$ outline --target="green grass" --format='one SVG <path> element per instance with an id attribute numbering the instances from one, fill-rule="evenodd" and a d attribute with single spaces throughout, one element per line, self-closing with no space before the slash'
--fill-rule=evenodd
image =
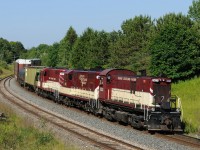
<path id="1" fill-rule="evenodd" d="M 183 121 L 185 124 L 185 132 L 188 133 L 196 132 L 200 132 L 200 78 L 194 78 L 194 79 L 178 82 L 180 83 L 174 84 L 172 86 L 172 94 L 176 95 L 181 98 L 182 105 L 183 109 Z"/>
<path id="2" fill-rule="evenodd" d="M 0 62 L 0 78 L 4 78 L 5 77 L 13 74 L 14 72 L 14 66 L 12 65 L 6 65 L 5 63 L 3 66 L 1 60 Z"/>
<path id="3" fill-rule="evenodd" d="M 66 146 L 58 140 L 54 138 L 54 137 L 50 132 L 46 131 L 46 127 L 42 121 L 41 123 L 41 127 L 40 131 L 32 126 L 31 123 L 15 115 L 10 108 L 3 104 L 0 104 L 0 111 L 5 113 L 8 117 L 9 116 L 7 120 L 5 121 L 0 121 L 0 149 L 5 150 L 9 149 L 16 150 L 67 150 L 73 150 L 77 149 L 71 144 L 68 145 L 70 146 Z"/>

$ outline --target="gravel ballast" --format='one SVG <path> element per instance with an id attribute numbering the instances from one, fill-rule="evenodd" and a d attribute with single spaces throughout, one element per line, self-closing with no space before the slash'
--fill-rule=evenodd
<path id="1" fill-rule="evenodd" d="M 176 150 L 188 150 L 192 148 L 188 147 L 162 139 L 157 138 L 154 136 L 150 134 L 145 134 L 140 131 L 134 129 L 130 127 L 128 127 L 107 121 L 105 119 L 101 119 L 94 116 L 81 111 L 75 111 L 75 110 L 55 103 L 49 100 L 47 100 L 29 92 L 19 86 L 15 79 L 10 80 L 10 87 L 13 92 L 18 94 L 21 98 L 22 97 L 28 101 L 30 101 L 35 104 L 38 105 L 65 117 L 90 127 L 93 128 L 100 130 L 102 132 L 104 132 L 120 138 L 121 139 L 128 141 L 132 143 L 136 143 L 136 145 L 141 145 L 147 149 L 156 149 L 161 150 L 165 149 Z M 76 142 L 74 143 L 79 145 L 77 141 L 70 135 L 66 135 L 67 137 L 65 138 L 71 138 L 73 139 L 69 139 L 69 141 L 74 141 Z M 92 149 L 89 145 L 81 143 L 79 143 L 85 145 L 80 149 Z"/>

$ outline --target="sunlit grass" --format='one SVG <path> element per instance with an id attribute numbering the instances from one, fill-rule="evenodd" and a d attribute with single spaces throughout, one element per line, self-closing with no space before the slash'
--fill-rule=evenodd
<path id="1" fill-rule="evenodd" d="M 14 66 L 13 65 L 9 65 L 3 66 L 0 65 L 0 78 L 3 78 L 8 76 L 14 74 Z M 0 64 L 1 64 L 1 63 L 0 62 Z"/>
<path id="2" fill-rule="evenodd" d="M 199 131 L 200 133 L 200 78 L 196 78 L 191 80 L 186 81 L 182 81 L 176 84 L 173 84 L 172 87 L 172 94 L 174 94 L 180 97 L 182 102 L 183 112 L 183 120 L 186 126 L 185 128 L 185 132 L 195 132 Z"/>
<path id="3" fill-rule="evenodd" d="M 54 137 L 50 132 L 43 130 L 45 129 L 40 130 L 36 129 L 32 126 L 30 122 L 29 123 L 25 120 L 15 115 L 11 109 L 7 106 L 1 103 L 0 104 L 0 111 L 5 113 L 8 117 L 9 118 L 5 121 L 0 121 L 0 149 L 5 149 L 26 150 L 36 150 L 34 149 L 43 150 L 73 150 L 77 149 L 73 146 L 66 146 L 58 140 L 54 138 Z"/>

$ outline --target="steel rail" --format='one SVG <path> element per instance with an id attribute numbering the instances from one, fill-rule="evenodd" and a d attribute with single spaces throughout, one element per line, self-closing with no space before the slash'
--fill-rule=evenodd
<path id="1" fill-rule="evenodd" d="M 133 143 L 128 142 L 118 138 L 114 137 L 113 136 L 96 130 L 69 119 L 67 119 L 58 114 L 56 114 L 50 111 L 40 107 L 34 104 L 32 104 L 26 101 L 15 94 L 8 90 L 9 85 L 10 87 L 10 80 L 13 78 L 9 77 L 7 78 L 2 80 L 1 83 L 1 88 L 0 93 L 7 99 L 14 104 L 28 112 L 35 115 L 35 116 L 39 116 L 49 122 L 73 134 L 84 140 L 86 140 L 90 142 L 97 147 L 110 150 L 114 150 L 129 149 L 131 150 L 136 149 L 138 150 L 145 149 L 143 145 L 143 147 L 141 145 L 139 146 Z M 7 81 L 8 83 L 8 87 L 6 85 Z"/>

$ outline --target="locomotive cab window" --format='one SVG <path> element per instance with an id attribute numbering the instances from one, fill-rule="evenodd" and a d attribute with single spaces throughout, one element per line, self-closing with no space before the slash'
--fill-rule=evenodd
<path id="1" fill-rule="evenodd" d="M 68 77 L 69 80 L 72 80 L 73 77 L 72 74 L 69 74 Z"/>
<path id="2" fill-rule="evenodd" d="M 47 72 L 45 70 L 43 73 L 43 76 L 46 76 L 47 74 Z"/>
<path id="3" fill-rule="evenodd" d="M 64 82 L 68 81 L 67 80 L 67 75 L 64 75 Z"/>
<path id="4" fill-rule="evenodd" d="M 103 85 L 103 78 L 100 78 L 100 80 L 99 84 L 102 85 Z"/>
<path id="5" fill-rule="evenodd" d="M 131 81 L 130 84 L 130 93 L 131 93 L 135 94 L 136 88 L 136 81 Z"/>
<path id="6" fill-rule="evenodd" d="M 107 79 L 107 83 L 111 83 L 111 77 L 108 73 L 107 77 L 106 81 Z"/>

